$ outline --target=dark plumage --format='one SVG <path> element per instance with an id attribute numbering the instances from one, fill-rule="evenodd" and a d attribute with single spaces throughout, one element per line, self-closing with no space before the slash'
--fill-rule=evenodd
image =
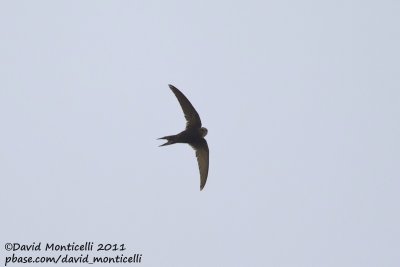
<path id="1" fill-rule="evenodd" d="M 209 165 L 209 151 L 208 147 L 207 142 L 204 138 L 207 134 L 208 130 L 202 126 L 201 120 L 199 115 L 188 99 L 175 87 L 172 85 L 168 85 L 177 98 L 182 108 L 185 117 L 187 122 L 186 125 L 186 129 L 178 134 L 166 136 L 159 138 L 167 140 L 167 142 L 159 146 L 164 146 L 173 144 L 178 143 L 187 143 L 196 151 L 196 155 L 198 163 L 200 174 L 200 191 L 204 188 L 207 180 Z"/>

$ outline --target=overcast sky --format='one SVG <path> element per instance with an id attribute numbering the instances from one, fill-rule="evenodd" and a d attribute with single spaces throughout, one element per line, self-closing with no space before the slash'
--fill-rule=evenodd
<path id="1" fill-rule="evenodd" d="M 124 243 L 127 248 L 123 255 L 142 253 L 142 266 L 258 266 L 307 267 L 400 266 L 400 1 L 358 1 L 354 0 L 322 1 L 263 1 L 0 1 L 0 207 L 1 265 L 12 252 L 5 251 L 4 244 L 11 241 L 25 244 L 52 242 L 63 244 L 70 242 Z M 168 87 L 168 83 L 174 84 L 190 99 L 208 130 L 207 140 L 210 148 L 210 169 L 207 183 L 203 191 L 199 191 L 200 180 L 194 152 L 188 145 L 179 144 L 160 148 L 159 137 L 180 132 L 186 124 L 178 102 Z M 20 252 L 15 255 L 48 256 L 43 252 Z M 92 252 L 93 257 L 119 254 Z"/>

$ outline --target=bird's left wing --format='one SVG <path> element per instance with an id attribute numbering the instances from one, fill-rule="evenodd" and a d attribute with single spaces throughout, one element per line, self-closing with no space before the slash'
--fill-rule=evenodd
<path id="1" fill-rule="evenodd" d="M 190 102 L 184 95 L 182 92 L 172 85 L 169 84 L 170 89 L 172 90 L 179 102 L 183 111 L 185 118 L 187 122 L 186 127 L 186 129 L 195 128 L 200 128 L 202 124 L 201 123 L 200 117 L 199 115 L 193 106 Z"/>

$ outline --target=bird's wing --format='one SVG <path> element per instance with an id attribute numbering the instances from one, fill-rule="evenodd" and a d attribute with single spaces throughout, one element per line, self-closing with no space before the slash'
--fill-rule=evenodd
<path id="1" fill-rule="evenodd" d="M 186 127 L 186 129 L 199 128 L 202 126 L 201 121 L 199 115 L 188 99 L 184 96 L 182 92 L 172 85 L 168 85 L 173 92 L 177 98 L 180 104 L 187 122 Z"/>
<path id="2" fill-rule="evenodd" d="M 200 175 L 200 189 L 201 191 L 204 187 L 206 183 L 208 174 L 209 166 L 209 150 L 207 142 L 203 137 L 199 142 L 195 143 L 194 143 L 189 144 L 195 149 L 196 153 Z"/>

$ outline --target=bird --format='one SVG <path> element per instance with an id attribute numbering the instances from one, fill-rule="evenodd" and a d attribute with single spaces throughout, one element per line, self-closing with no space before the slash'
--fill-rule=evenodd
<path id="1" fill-rule="evenodd" d="M 200 175 L 200 191 L 202 191 L 206 183 L 208 175 L 209 165 L 209 150 L 207 142 L 204 137 L 207 135 L 208 131 L 205 127 L 202 127 L 202 123 L 199 115 L 193 106 L 190 102 L 181 91 L 174 86 L 170 84 L 168 85 L 176 97 L 183 111 L 186 122 L 186 126 L 185 130 L 175 135 L 170 135 L 159 138 L 157 140 L 163 139 L 168 141 L 160 146 L 164 146 L 171 145 L 177 143 L 186 143 L 190 145 L 195 151 L 196 156 Z"/>

